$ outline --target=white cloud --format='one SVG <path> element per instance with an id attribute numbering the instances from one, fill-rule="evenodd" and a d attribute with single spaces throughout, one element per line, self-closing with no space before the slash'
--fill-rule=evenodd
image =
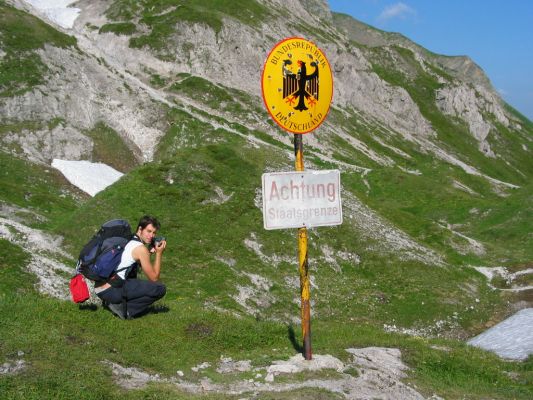
<path id="1" fill-rule="evenodd" d="M 377 21 L 381 23 L 385 23 L 390 20 L 394 18 L 405 18 L 410 15 L 416 15 L 416 10 L 402 2 L 397 3 L 386 7 L 377 18 Z"/>

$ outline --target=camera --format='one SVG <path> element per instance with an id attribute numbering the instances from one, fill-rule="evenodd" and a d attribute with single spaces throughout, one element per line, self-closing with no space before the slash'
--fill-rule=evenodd
<path id="1" fill-rule="evenodd" d="M 163 236 L 159 236 L 161 237 L 157 237 L 153 238 L 150 244 L 150 249 L 155 249 L 156 246 L 162 241 L 166 240 L 167 239 Z"/>

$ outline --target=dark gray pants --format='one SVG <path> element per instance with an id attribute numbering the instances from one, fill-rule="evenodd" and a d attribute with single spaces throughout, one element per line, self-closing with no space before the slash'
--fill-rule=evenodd
<path id="1" fill-rule="evenodd" d="M 126 299 L 127 309 L 127 315 L 132 318 L 141 315 L 147 311 L 148 307 L 156 301 L 162 298 L 166 293 L 166 287 L 162 283 L 145 280 L 131 279 L 127 279 L 121 288 L 111 287 L 99 293 L 98 297 L 108 303 L 113 304 L 122 304 Z"/>

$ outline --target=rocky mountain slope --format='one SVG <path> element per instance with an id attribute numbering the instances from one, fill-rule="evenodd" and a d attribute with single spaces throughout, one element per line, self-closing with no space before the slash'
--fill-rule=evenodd
<path id="1" fill-rule="evenodd" d="M 30 91 L 3 101 L 2 112 L 6 120 L 34 119 L 48 120 L 58 117 L 66 119 L 65 128 L 72 128 L 78 131 L 91 128 L 101 120 L 144 151 L 143 160 L 153 160 L 153 148 L 167 127 L 156 124 L 163 119 L 156 108 L 177 103 L 176 107 L 198 106 L 240 119 L 236 113 L 223 112 L 224 104 L 210 107 L 199 97 L 191 98 L 171 88 L 178 85 L 177 74 L 189 74 L 206 79 L 215 84 L 241 91 L 256 99 L 260 96 L 260 74 L 265 56 L 279 38 L 305 35 L 319 44 L 328 56 L 334 71 L 335 85 L 334 105 L 339 109 L 347 109 L 355 115 L 359 112 L 373 126 L 378 127 L 413 143 L 414 147 L 462 167 L 468 172 L 475 172 L 477 165 L 468 165 L 434 139 L 439 135 L 431 120 L 404 85 L 399 85 L 379 73 L 380 68 L 389 69 L 408 83 L 425 76 L 439 86 L 432 94 L 435 111 L 454 118 L 468 127 L 463 130 L 473 138 L 486 156 L 495 157 L 489 141 L 499 141 L 498 126 L 521 133 L 523 121 L 507 110 L 480 69 L 469 58 L 436 56 L 404 38 L 375 30 L 345 16 L 331 14 L 324 2 L 311 2 L 302 5 L 298 1 L 250 3 L 248 13 L 234 15 L 214 12 L 206 22 L 189 21 L 186 17 L 189 6 L 197 13 L 208 10 L 186 4 L 149 6 L 143 2 L 134 6 L 119 2 L 81 2 L 76 5 L 83 10 L 68 33 L 76 37 L 78 50 L 48 46 L 40 52 L 40 57 L 50 70 L 47 75 L 46 90 Z M 258 109 L 254 119 L 246 121 L 248 129 L 260 129 L 271 135 L 280 136 L 265 125 L 265 119 Z M 75 73 L 65 83 L 61 69 Z M 167 33 L 163 31 L 162 24 L 175 24 Z M 317 136 L 332 136 L 332 128 Z M 69 92 L 80 94 L 63 101 Z M 131 26 L 131 34 L 122 26 Z M 50 93 L 56 94 L 44 100 Z"/>

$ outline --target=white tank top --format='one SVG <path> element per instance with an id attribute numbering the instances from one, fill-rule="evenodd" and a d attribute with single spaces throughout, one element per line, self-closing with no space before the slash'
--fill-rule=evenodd
<path id="1" fill-rule="evenodd" d="M 116 270 L 119 271 L 117 274 L 121 279 L 125 279 L 125 274 L 130 271 L 127 269 L 137 262 L 133 257 L 132 253 L 134 249 L 138 247 L 143 245 L 143 243 L 137 240 L 130 240 L 126 245 L 123 252 L 121 257 L 121 261 Z"/>

